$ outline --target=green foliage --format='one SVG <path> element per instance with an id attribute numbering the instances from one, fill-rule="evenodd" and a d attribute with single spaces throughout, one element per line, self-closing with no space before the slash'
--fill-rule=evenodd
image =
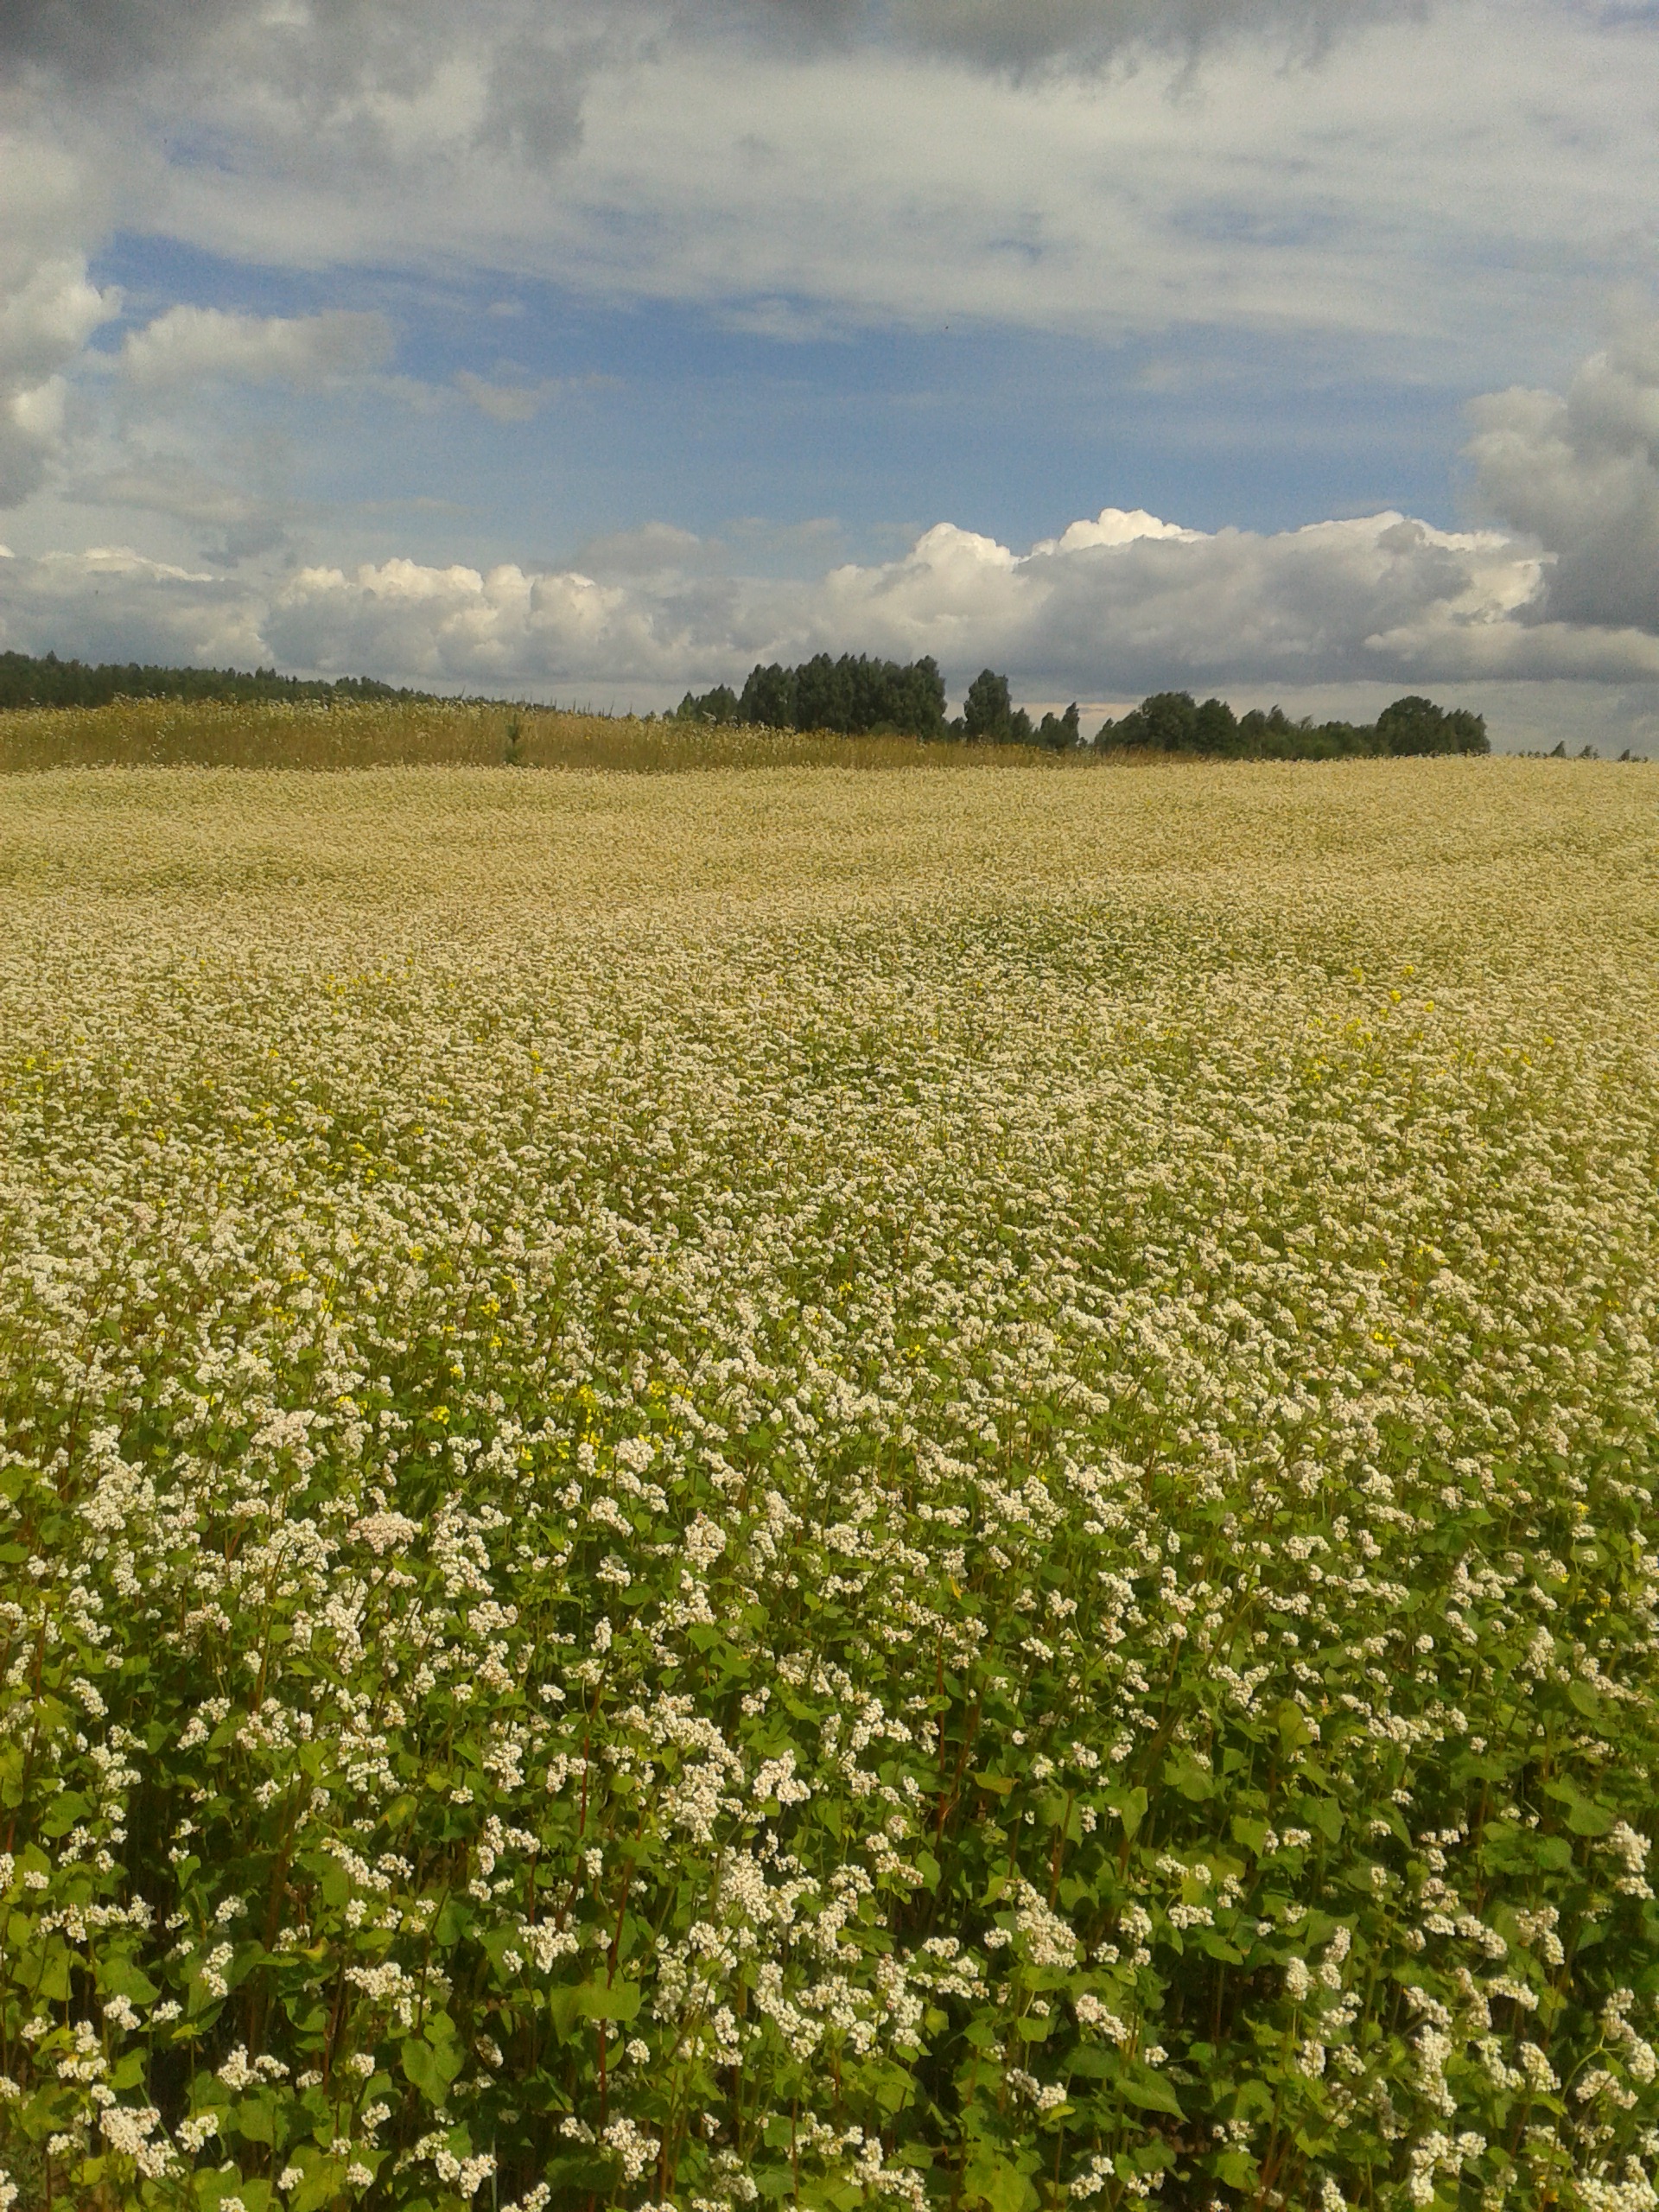
<path id="1" fill-rule="evenodd" d="M 1007 677 L 986 667 L 970 683 L 966 693 L 960 731 L 969 742 L 1029 743 L 1034 734 L 1028 713 L 1013 706 Z"/>
<path id="2" fill-rule="evenodd" d="M 1077 702 L 1074 702 L 1058 717 L 1052 711 L 1045 713 L 1035 734 L 1036 741 L 1046 748 L 1058 752 L 1070 751 L 1081 744 L 1080 710 Z"/>
<path id="3" fill-rule="evenodd" d="M 1126 716 L 1103 723 L 1094 741 L 1101 751 L 1122 747 L 1224 758 L 1324 759 L 1382 754 L 1483 753 L 1491 750 L 1484 718 L 1463 709 L 1445 710 L 1417 695 L 1402 698 L 1385 709 L 1374 726 L 1291 721 L 1278 706 L 1236 715 L 1228 702 L 1214 696 L 1198 704 L 1188 692 L 1152 694 Z"/>
<path id="4" fill-rule="evenodd" d="M 859 656 L 820 654 L 798 667 L 756 665 L 739 696 L 724 684 L 700 696 L 688 692 L 677 712 L 682 719 L 804 731 L 823 731 L 851 735 L 891 733 L 925 737 L 940 734 L 944 725 L 944 687 L 935 661 L 928 657 L 908 665 Z"/>
<path id="5" fill-rule="evenodd" d="M 416 698 L 422 696 L 365 677 L 315 680 L 281 676 L 273 669 L 260 669 L 250 674 L 236 671 L 126 664 L 85 664 L 75 659 L 63 661 L 52 652 L 38 658 L 10 650 L 0 653 L 0 710 L 33 707 L 97 707 L 120 698 L 237 702 L 362 701 Z"/>
<path id="6" fill-rule="evenodd" d="M 1408 696 L 1393 702 L 1380 714 L 1376 727 L 1376 749 L 1397 755 L 1483 753 L 1490 750 L 1484 718 L 1465 710 L 1443 710 L 1424 696 Z"/>
<path id="7" fill-rule="evenodd" d="M 721 684 L 700 696 L 687 691 L 676 712 L 680 720 L 728 726 L 750 718 L 741 712 L 738 696 L 728 686 Z"/>
<path id="8" fill-rule="evenodd" d="M 798 667 L 756 666 L 746 683 L 740 704 L 742 720 L 773 728 L 834 731 L 850 735 L 893 731 L 923 737 L 938 736 L 944 725 L 944 686 L 936 662 L 927 656 L 909 665 L 860 656 L 820 654 Z"/>

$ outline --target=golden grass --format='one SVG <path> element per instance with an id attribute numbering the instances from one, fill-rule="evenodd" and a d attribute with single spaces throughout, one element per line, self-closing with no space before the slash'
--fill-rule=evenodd
<path id="1" fill-rule="evenodd" d="M 660 772 L 688 769 L 834 766 L 865 769 L 997 765 L 1028 768 L 1056 766 L 1053 756 L 1024 747 L 969 748 L 901 736 L 847 737 L 832 733 L 798 733 L 745 725 L 721 727 L 481 702 L 389 701 L 334 705 L 121 699 L 99 708 L 22 709 L 0 715 L 0 772 L 97 766 L 180 766 L 335 770 L 390 766 L 522 767 Z"/>

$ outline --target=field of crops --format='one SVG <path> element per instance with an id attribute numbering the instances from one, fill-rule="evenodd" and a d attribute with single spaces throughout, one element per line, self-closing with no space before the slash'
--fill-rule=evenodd
<path id="1" fill-rule="evenodd" d="M 0 2202 L 248 2212 L 946 2208 L 1652 2212 L 1659 2158 L 1659 1912 L 1647 1869 L 1659 1808 L 1659 792 L 1628 768 L 1494 760 L 1008 774 L 785 768 L 664 775 L 67 770 L 0 785 Z"/>
<path id="2" fill-rule="evenodd" d="M 475 702 L 410 699 L 340 703 L 119 698 L 101 707 L 0 710 L 0 773 L 78 766 L 355 769 L 369 767 L 502 766 L 664 772 L 692 768 L 835 766 L 876 768 L 999 765 L 1052 769 L 1053 756 L 1024 745 L 925 743 L 913 736 L 842 734 Z"/>

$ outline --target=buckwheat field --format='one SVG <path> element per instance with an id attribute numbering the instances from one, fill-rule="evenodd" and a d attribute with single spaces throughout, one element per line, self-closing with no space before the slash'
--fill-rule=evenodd
<path id="1" fill-rule="evenodd" d="M 585 772 L 67 771 L 0 783 L 0 2202 L 248 2212 L 946 2208 L 1654 2212 L 1659 2157 L 1659 1912 L 1647 1872 L 1658 1800 L 1659 791 L 1643 768 L 1494 760 L 1291 768 Z"/>

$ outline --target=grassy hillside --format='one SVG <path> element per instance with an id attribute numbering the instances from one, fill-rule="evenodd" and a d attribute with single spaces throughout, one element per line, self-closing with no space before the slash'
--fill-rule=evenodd
<path id="1" fill-rule="evenodd" d="M 1460 760 L 1100 774 L 698 772 L 667 777 L 59 772 L 0 785 L 0 1808 L 1 2160 L 23 2206 L 479 2208 L 1649 2208 L 1659 2121 L 1659 1918 L 1646 1872 L 1659 1795 L 1654 1361 L 1659 1334 L 1659 804 L 1613 767 Z"/>

